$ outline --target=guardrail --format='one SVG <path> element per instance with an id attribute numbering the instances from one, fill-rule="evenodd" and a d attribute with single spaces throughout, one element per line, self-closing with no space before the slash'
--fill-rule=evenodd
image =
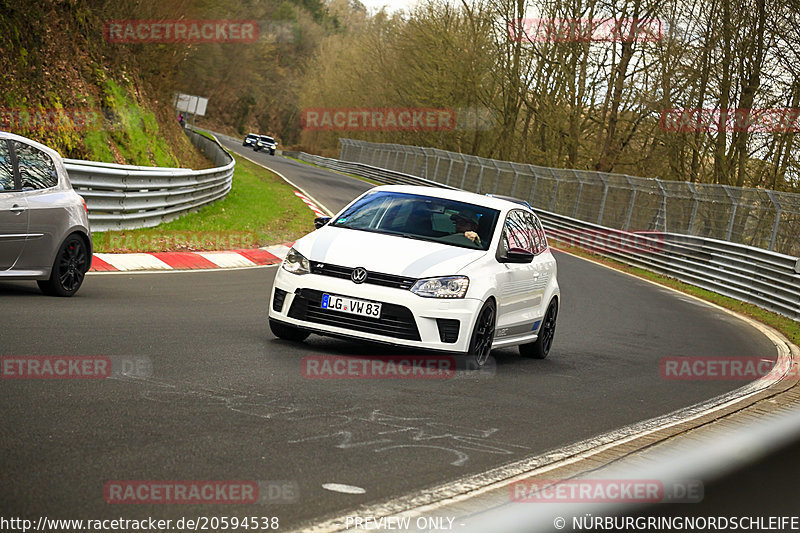
<path id="1" fill-rule="evenodd" d="M 636 232 L 615 229 L 540 209 L 536 209 L 551 238 L 564 243 L 588 249 L 602 256 L 611 258 L 629 265 L 655 272 L 800 320 L 800 259 L 787 255 L 758 248 L 716 239 L 655 231 Z M 319 166 L 389 184 L 410 184 L 442 187 L 443 185 L 423 178 L 354 162 L 344 161 L 298 152 L 294 157 Z"/>
<path id="2" fill-rule="evenodd" d="M 137 166 L 68 159 L 64 160 L 73 188 L 86 200 L 92 231 L 99 232 L 118 229 L 131 229 L 154 226 L 173 219 L 226 196 L 231 189 L 235 160 L 215 141 L 188 129 L 187 134 L 194 145 L 216 164 L 216 168 L 197 170 L 174 168 Z"/>

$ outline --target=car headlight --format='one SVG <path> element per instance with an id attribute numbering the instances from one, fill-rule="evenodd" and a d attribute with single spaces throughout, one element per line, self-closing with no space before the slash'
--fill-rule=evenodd
<path id="1" fill-rule="evenodd" d="M 308 259 L 298 252 L 293 248 L 291 248 L 282 264 L 283 269 L 291 273 L 301 275 L 310 273 L 309 263 Z"/>
<path id="2" fill-rule="evenodd" d="M 446 277 L 427 278 L 418 280 L 410 290 L 413 293 L 423 297 L 436 298 L 464 298 L 469 285 L 469 279 L 464 276 L 448 276 Z"/>

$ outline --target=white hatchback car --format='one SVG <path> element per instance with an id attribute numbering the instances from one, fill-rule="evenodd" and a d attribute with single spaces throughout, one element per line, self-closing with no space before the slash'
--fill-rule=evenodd
<path id="1" fill-rule="evenodd" d="M 426 349 L 470 354 L 476 366 L 483 366 L 493 348 L 518 346 L 523 357 L 546 358 L 553 342 L 560 297 L 556 265 L 539 219 L 527 203 L 447 189 L 411 186 L 379 186 L 366 192 L 333 217 L 317 219 L 317 230 L 299 239 L 288 253 L 276 275 L 269 309 L 270 328 L 277 337 L 302 342 L 311 332 Z"/>

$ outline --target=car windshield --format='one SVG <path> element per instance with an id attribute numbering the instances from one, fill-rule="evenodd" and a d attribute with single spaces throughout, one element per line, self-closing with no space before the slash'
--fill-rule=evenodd
<path id="1" fill-rule="evenodd" d="M 366 195 L 352 205 L 330 225 L 334 226 L 435 242 L 467 248 L 487 250 L 499 215 L 499 211 L 482 206 L 446 199 L 406 193 L 382 191 Z"/>
<path id="2" fill-rule="evenodd" d="M 266 136 L 262 136 L 261 139 L 264 142 L 273 143 L 274 141 L 274 139 L 270 137 Z"/>

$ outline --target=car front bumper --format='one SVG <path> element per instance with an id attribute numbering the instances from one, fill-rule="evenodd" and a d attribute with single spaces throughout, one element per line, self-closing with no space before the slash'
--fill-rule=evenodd
<path id="1" fill-rule="evenodd" d="M 474 323 L 483 302 L 476 299 L 441 299 L 420 297 L 408 290 L 369 284 L 356 284 L 350 280 L 315 274 L 298 275 L 289 273 L 280 267 L 276 275 L 270 299 L 269 318 L 319 333 L 358 338 L 378 342 L 430 350 L 453 352 L 467 352 Z M 322 293 L 382 303 L 381 319 L 374 319 L 321 308 L 320 301 Z M 454 341 L 454 325 L 457 320 L 458 331 Z"/>

